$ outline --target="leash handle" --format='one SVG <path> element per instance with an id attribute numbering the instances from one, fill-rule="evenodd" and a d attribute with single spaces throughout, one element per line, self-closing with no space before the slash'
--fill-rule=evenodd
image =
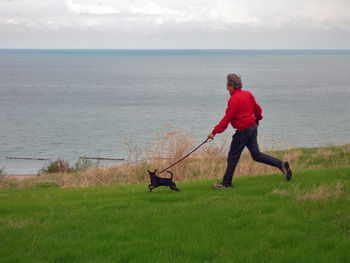
<path id="1" fill-rule="evenodd" d="M 158 175 L 164 172 L 177 164 L 186 158 L 201 147 L 203 145 L 208 142 L 212 141 L 214 139 L 207 138 L 206 140 L 202 142 L 202 143 L 189 153 L 185 156 L 183 157 L 179 160 L 173 164 L 159 172 Z"/>

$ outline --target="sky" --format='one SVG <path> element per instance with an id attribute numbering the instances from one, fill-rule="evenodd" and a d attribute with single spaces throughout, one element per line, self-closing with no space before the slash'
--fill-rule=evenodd
<path id="1" fill-rule="evenodd" d="M 14 0 L 0 0 L 0 48 L 16 48 L 127 49 L 350 49 L 350 0 L 158 0 Z"/>

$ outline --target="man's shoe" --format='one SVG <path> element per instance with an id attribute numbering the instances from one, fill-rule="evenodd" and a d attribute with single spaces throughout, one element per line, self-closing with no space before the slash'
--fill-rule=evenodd
<path id="1" fill-rule="evenodd" d="M 218 189 L 232 188 L 232 186 L 228 186 L 224 185 L 221 183 L 219 184 L 213 184 L 213 188 Z"/>
<path id="2" fill-rule="evenodd" d="M 286 175 L 286 180 L 288 181 L 290 180 L 292 176 L 292 172 L 289 166 L 289 163 L 288 162 L 284 162 L 282 165 L 282 170 L 281 168 L 282 172 Z"/>

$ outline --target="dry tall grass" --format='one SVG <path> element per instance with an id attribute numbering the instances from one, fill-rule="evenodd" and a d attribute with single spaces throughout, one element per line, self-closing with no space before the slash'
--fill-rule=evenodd
<path id="1" fill-rule="evenodd" d="M 144 152 L 138 147 L 134 145 L 130 141 L 126 142 L 128 150 L 126 163 L 118 166 L 111 166 L 93 167 L 85 171 L 80 171 L 72 173 L 62 173 L 56 175 L 57 180 L 60 187 L 83 187 L 96 185 L 128 184 L 141 182 L 145 183 L 149 181 L 149 175 L 147 170 L 151 170 L 158 169 L 158 172 L 174 163 L 193 150 L 199 144 L 188 131 L 180 130 L 176 130 L 171 127 L 167 127 L 159 132 L 154 143 L 147 146 Z M 197 151 L 187 158 L 170 169 L 174 174 L 175 181 L 217 178 L 221 178 L 226 168 L 226 160 L 231 138 L 227 138 L 220 143 L 211 142 L 204 145 Z M 253 161 L 249 153 L 244 151 L 236 169 L 235 176 L 244 175 L 254 175 L 279 172 L 276 168 L 270 167 Z M 295 154 L 288 150 L 286 156 L 290 161 Z M 161 177 L 167 177 L 168 173 L 163 173 Z"/>
<path id="2" fill-rule="evenodd" d="M 276 188 L 273 192 L 274 194 L 278 194 L 283 196 L 286 195 L 291 195 L 295 196 L 296 200 L 299 201 L 305 201 L 309 200 L 313 201 L 322 200 L 326 200 L 330 198 L 337 198 L 343 192 L 345 192 L 346 185 L 340 182 L 339 182 L 335 185 L 328 185 L 324 184 L 318 185 L 314 185 L 310 188 L 305 189 L 301 189 L 300 185 L 295 185 L 293 186 L 289 189 L 280 189 Z"/>
<path id="3" fill-rule="evenodd" d="M 4 168 L 0 168 L 0 189 L 3 188 L 5 188 L 6 183 L 6 179 L 5 177 L 6 175 L 5 170 Z"/>
<path id="4" fill-rule="evenodd" d="M 26 186 L 36 186 L 42 182 L 49 183 L 51 182 L 61 187 L 84 187 L 98 185 L 105 185 L 139 183 L 140 182 L 145 183 L 149 181 L 149 175 L 147 171 L 157 169 L 159 171 L 169 166 L 193 150 L 199 143 L 188 131 L 180 130 L 176 130 L 171 127 L 165 127 L 157 136 L 154 142 L 148 144 L 144 151 L 130 142 L 125 142 L 128 148 L 127 159 L 125 164 L 114 166 L 94 166 L 86 170 L 37 176 L 32 183 L 26 183 Z M 227 162 L 226 160 L 231 138 L 228 137 L 220 143 L 216 141 L 204 144 L 200 149 L 178 164 L 170 169 L 174 174 L 174 181 L 216 178 L 221 179 L 225 171 Z M 306 152 L 302 149 L 290 148 L 283 151 L 267 151 L 263 149 L 261 151 L 276 157 L 290 162 L 293 170 L 323 167 L 322 160 L 330 164 L 337 165 L 341 156 L 344 167 L 350 165 L 349 156 L 350 148 L 347 144 L 336 149 L 336 153 L 327 149 L 319 149 L 310 153 Z M 242 155 L 235 172 L 235 176 L 280 173 L 278 169 L 267 165 L 255 162 L 251 157 L 249 152 L 245 150 Z M 160 176 L 167 177 L 168 173 L 164 173 Z"/>

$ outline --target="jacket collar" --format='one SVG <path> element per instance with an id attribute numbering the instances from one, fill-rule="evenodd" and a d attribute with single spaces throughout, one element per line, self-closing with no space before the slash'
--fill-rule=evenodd
<path id="1" fill-rule="evenodd" d="M 241 89 L 234 89 L 231 93 L 230 91 L 230 96 L 232 96 L 237 93 L 241 92 Z"/>

